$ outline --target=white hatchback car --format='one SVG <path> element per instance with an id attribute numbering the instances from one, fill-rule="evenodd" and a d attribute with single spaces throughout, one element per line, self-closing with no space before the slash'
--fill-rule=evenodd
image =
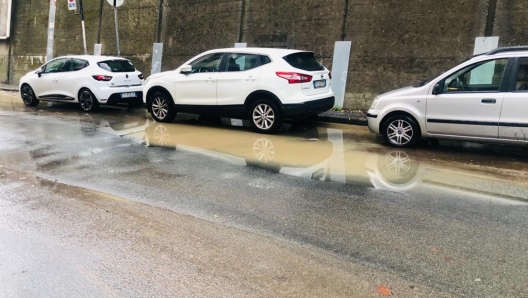
<path id="1" fill-rule="evenodd" d="M 430 81 L 384 94 L 375 99 L 367 115 L 369 128 L 373 133 L 381 134 L 389 145 L 397 147 L 411 147 L 421 138 L 440 139 L 455 139 L 484 142 L 519 143 L 528 143 L 528 76 L 528 47 L 508 47 L 498 49 L 476 56 Z"/>
<path id="2" fill-rule="evenodd" d="M 146 80 L 144 91 L 144 100 L 150 113 L 155 120 L 161 122 L 172 122 L 178 112 L 219 116 L 238 119 L 249 119 L 254 130 L 261 133 L 274 133 L 279 129 L 284 119 L 307 118 L 328 110 L 334 106 L 334 95 L 331 89 L 331 73 L 315 59 L 315 53 L 295 50 L 260 48 L 232 48 L 208 51 L 193 58 L 175 70 L 153 75 Z"/>
<path id="3" fill-rule="evenodd" d="M 127 104 L 131 107 L 138 107 L 143 105 L 143 88 L 144 78 L 142 73 L 138 71 L 129 60 L 116 57 L 83 55 L 85 56 L 69 56 L 55 58 L 35 71 L 30 72 L 21 78 L 19 83 L 22 99 L 27 106 L 36 106 L 41 101 L 78 102 L 84 111 L 91 112 L 98 108 L 100 104 L 109 105 Z"/>

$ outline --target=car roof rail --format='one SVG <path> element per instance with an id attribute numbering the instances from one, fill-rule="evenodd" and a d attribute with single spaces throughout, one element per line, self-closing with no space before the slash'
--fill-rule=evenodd
<path id="1" fill-rule="evenodd" d="M 513 46 L 509 47 L 503 47 L 492 50 L 486 53 L 486 55 L 493 55 L 506 52 L 523 51 L 528 51 L 528 46 Z"/>

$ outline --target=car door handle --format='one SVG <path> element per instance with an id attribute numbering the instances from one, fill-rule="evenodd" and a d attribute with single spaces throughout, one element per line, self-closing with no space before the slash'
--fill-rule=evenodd
<path id="1" fill-rule="evenodd" d="M 496 99 L 482 99 L 481 102 L 487 104 L 494 104 L 496 103 Z"/>
<path id="2" fill-rule="evenodd" d="M 249 77 L 245 80 L 248 81 L 255 81 L 256 79 L 252 77 Z"/>
<path id="3" fill-rule="evenodd" d="M 56 82 L 54 83 L 58 82 L 58 79 L 53 79 L 52 82 Z"/>

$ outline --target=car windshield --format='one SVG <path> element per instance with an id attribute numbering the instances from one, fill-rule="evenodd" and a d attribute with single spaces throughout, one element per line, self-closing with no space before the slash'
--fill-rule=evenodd
<path id="1" fill-rule="evenodd" d="M 310 52 L 299 52 L 301 53 L 296 53 L 288 55 L 283 58 L 287 63 L 296 68 L 308 71 L 318 71 L 326 69 L 316 60 L 314 53 Z"/>
<path id="2" fill-rule="evenodd" d="M 109 61 L 104 61 L 97 63 L 99 67 L 110 72 L 132 72 L 136 71 L 134 66 L 130 61 L 126 60 L 107 60 Z"/>

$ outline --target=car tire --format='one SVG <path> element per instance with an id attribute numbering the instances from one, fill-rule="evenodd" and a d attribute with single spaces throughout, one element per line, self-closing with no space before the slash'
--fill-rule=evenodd
<path id="1" fill-rule="evenodd" d="M 386 120 L 383 125 L 382 130 L 382 134 L 384 139 L 387 144 L 393 147 L 400 148 L 409 148 L 415 146 L 421 135 L 419 127 L 414 119 L 408 116 L 404 115 L 395 115 Z"/>
<path id="2" fill-rule="evenodd" d="M 174 101 L 167 94 L 160 92 L 156 92 L 149 100 L 149 110 L 152 116 L 155 121 L 160 122 L 168 123 L 173 122 L 176 116 L 177 112 L 175 108 Z"/>
<path id="3" fill-rule="evenodd" d="M 262 99 L 256 101 L 251 107 L 249 113 L 249 117 L 252 129 L 256 132 L 264 134 L 271 134 L 275 133 L 279 130 L 282 125 L 283 119 L 282 113 L 274 102 L 270 100 L 266 99 Z"/>
<path id="4" fill-rule="evenodd" d="M 79 91 L 78 99 L 79 103 L 79 104 L 82 110 L 86 112 L 92 112 L 96 111 L 99 107 L 99 103 L 97 99 L 93 93 L 88 89 L 84 88 Z"/>
<path id="5" fill-rule="evenodd" d="M 25 105 L 29 107 L 33 107 L 38 105 L 40 101 L 37 99 L 35 94 L 33 90 L 28 84 L 23 84 L 20 91 L 21 93 L 21 97 Z"/>

